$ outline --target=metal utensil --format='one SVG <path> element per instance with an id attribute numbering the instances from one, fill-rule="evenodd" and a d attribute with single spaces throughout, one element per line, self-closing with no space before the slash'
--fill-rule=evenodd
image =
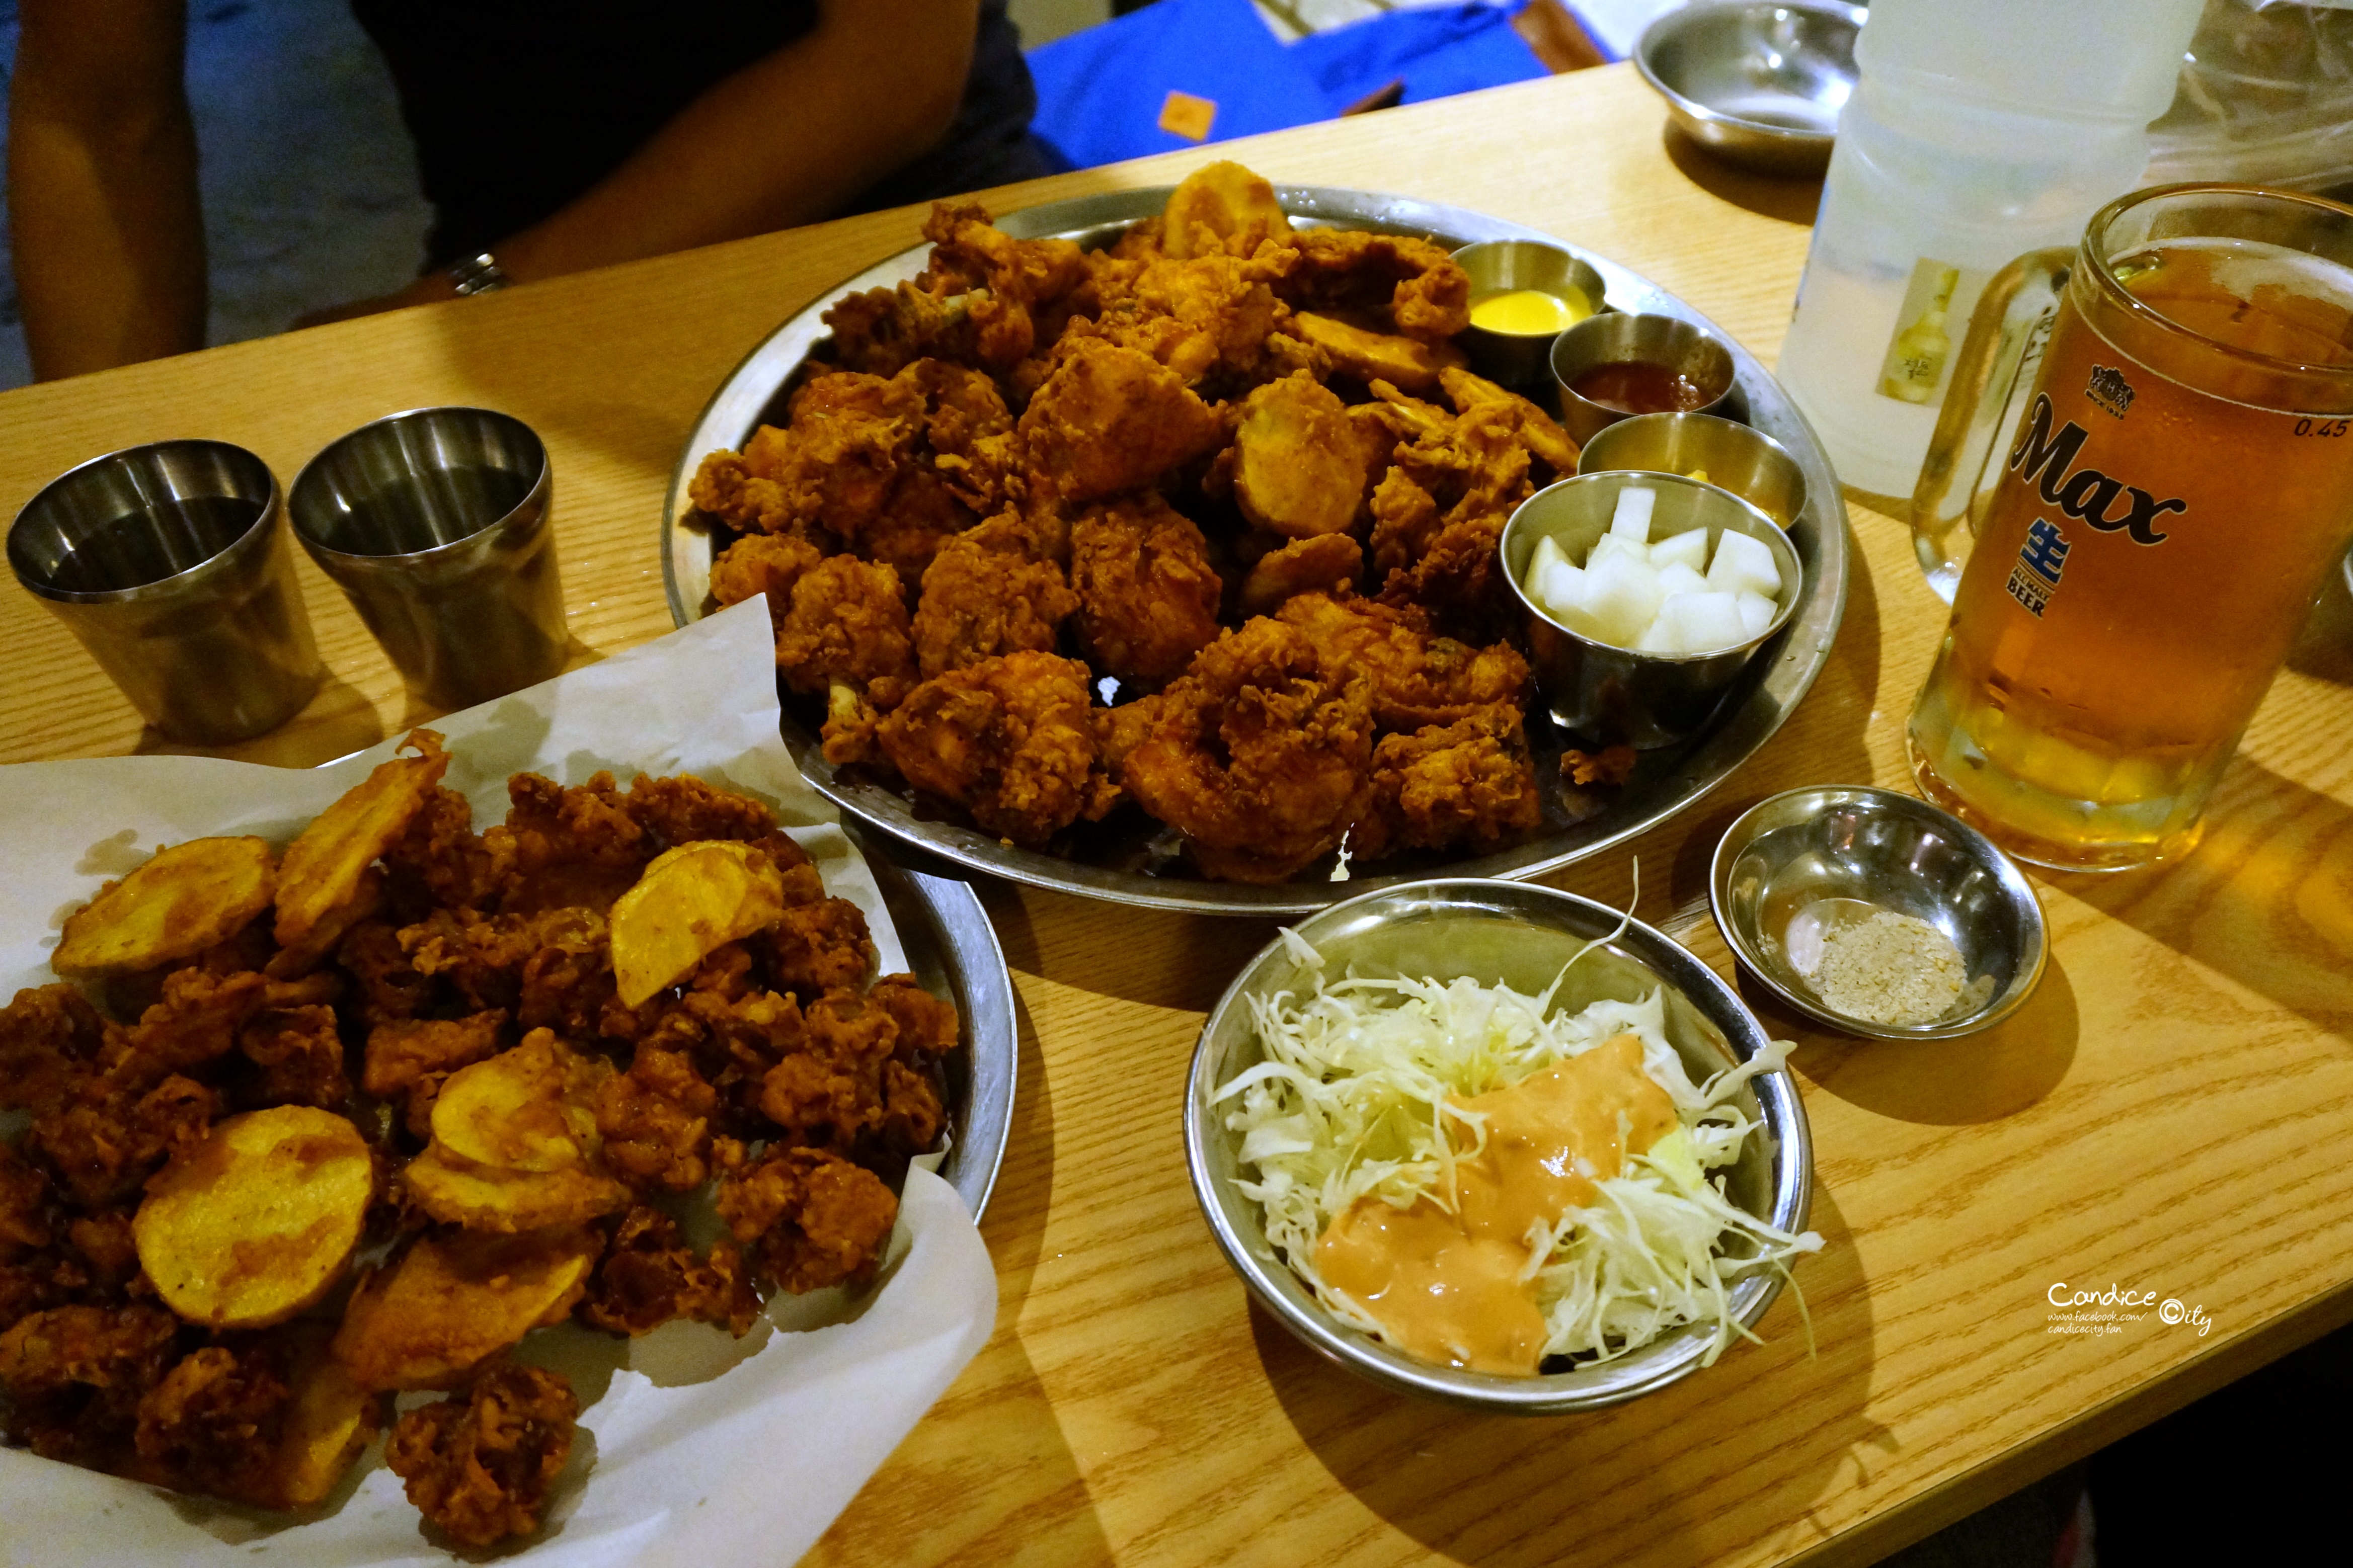
<path id="1" fill-rule="evenodd" d="M 1598 270 L 1560 247 L 1532 240 L 1509 239 L 1477 242 L 1456 250 L 1452 257 L 1469 277 L 1473 302 L 1493 293 L 1525 289 L 1559 296 L 1565 288 L 1578 292 L 1596 314 L 1606 308 L 1606 284 Z M 1509 386 L 1525 386 L 1544 381 L 1556 332 L 1518 333 L 1487 330 L 1474 322 L 1461 337 L 1477 374 Z"/>
<path id="2" fill-rule="evenodd" d="M 278 727 L 306 705 L 323 678 L 286 538 L 278 483 L 259 457 L 228 443 L 188 438 L 128 448 L 81 464 L 44 487 L 18 513 L 8 532 L 7 553 L 16 578 L 66 624 L 148 723 L 174 741 L 210 745 L 247 739 Z"/>
<path id="3" fill-rule="evenodd" d="M 303 467 L 290 491 L 289 516 L 308 553 L 340 586 L 411 688 L 427 704 L 445 710 L 463 709 L 559 674 L 569 647 L 553 533 L 548 519 L 552 478 L 544 447 L 528 426 L 508 415 L 482 408 L 441 407 L 406 411 L 373 422 L 331 444 Z"/>
<path id="4" fill-rule="evenodd" d="M 1506 523 L 1499 545 L 1504 568 L 1524 613 L 1533 672 L 1556 721 L 1575 735 L 1647 749 L 1684 739 L 1704 724 L 1747 661 L 1787 624 L 1797 607 L 1801 569 L 1795 551 L 1772 518 L 1715 486 L 1672 474 L 1610 472 L 1563 479 L 1523 502 Z M 1610 525 L 1620 492 L 1638 486 L 1655 490 L 1651 538 L 1663 539 L 1694 528 L 1707 529 L 1710 556 L 1725 531 L 1746 533 L 1771 550 L 1781 582 L 1774 617 L 1764 629 L 1733 647 L 1700 654 L 1645 652 L 1616 646 L 1563 626 L 1536 603 L 1524 581 L 1538 541 L 1553 537 L 1572 563 L 1582 563 Z"/>
<path id="5" fill-rule="evenodd" d="M 1706 330 L 1678 317 L 1646 313 L 1616 312 L 1593 317 L 1562 332 L 1553 342 L 1549 365 L 1559 394 L 1561 424 L 1579 444 L 1591 439 L 1608 426 L 1641 413 L 1598 401 L 1576 390 L 1576 382 L 1603 366 L 1641 364 L 1684 378 L 1698 393 L 1696 405 L 1683 412 L 1713 413 L 1724 407 L 1735 384 L 1736 359 L 1728 343 Z"/>
<path id="6" fill-rule="evenodd" d="M 1726 4 L 1698 4 L 1672 9 L 1651 23 L 1635 47 L 1636 68 L 1667 102 L 1671 118 L 1684 133 L 1729 161 L 1775 174 L 1819 174 L 1828 163 L 1841 111 L 1857 82 L 1853 44 L 1869 14 L 1864 5 L 1799 0 L 1762 3 L 1736 0 Z"/>
<path id="7" fill-rule="evenodd" d="M 1710 891 L 1716 924 L 1740 961 L 1795 1011 L 1835 1029 L 1890 1040 L 1942 1040 L 1989 1027 L 2021 1007 L 2041 979 L 2048 954 L 2044 918 L 2031 883 L 1989 838 L 1946 813 L 1909 795 L 1867 786 L 1820 786 L 1788 791 L 1758 803 L 1727 828 L 1714 855 Z M 1953 1011 L 1926 1024 L 1887 1026 L 1831 1009 L 1791 959 L 1794 923 L 1799 941 L 1883 910 L 1913 916 L 1936 927 L 1955 944 L 1968 968 L 1971 984 Z"/>
<path id="8" fill-rule="evenodd" d="M 1666 1034 L 1698 1082 L 1767 1048 L 1767 1036 L 1734 991 L 1688 952 L 1639 921 L 1620 931 L 1620 915 L 1595 901 L 1535 885 L 1455 878 L 1395 887 L 1331 907 L 1295 928 L 1324 958 L 1325 973 L 1474 980 L 1538 994 L 1590 942 L 1607 944 L 1567 971 L 1555 1006 L 1571 1014 L 1605 996 L 1631 1002 L 1666 986 Z M 1525 1379 L 1446 1369 L 1408 1356 L 1330 1316 L 1266 1241 L 1260 1205 L 1240 1193 L 1240 1143 L 1213 1099 L 1219 1088 L 1262 1057 L 1249 999 L 1313 987 L 1314 974 L 1285 941 L 1270 942 L 1235 980 L 1208 1016 L 1194 1054 L 1183 1117 L 1187 1164 L 1195 1194 L 1218 1246 L 1256 1300 L 1324 1359 L 1392 1389 L 1505 1414 L 1551 1415 L 1608 1407 L 1663 1387 L 1697 1369 L 1711 1337 L 1697 1327 L 1682 1329 L 1618 1360 Z M 1726 1173 L 1725 1192 L 1732 1202 L 1787 1232 L 1803 1229 L 1810 1208 L 1811 1151 L 1805 1112 L 1787 1072 L 1763 1073 L 1732 1100 L 1764 1127 Z M 1745 1326 L 1757 1322 L 1779 1289 L 1778 1275 L 1752 1274 L 1731 1287 L 1731 1314 Z"/>
<path id="9" fill-rule="evenodd" d="M 1678 413 L 1636 416 L 1607 426 L 1582 447 L 1578 474 L 1629 470 L 1701 476 L 1765 512 L 1787 529 L 1803 510 L 1807 490 L 1803 470 L 1781 444 L 1738 422 L 1708 415 Z"/>

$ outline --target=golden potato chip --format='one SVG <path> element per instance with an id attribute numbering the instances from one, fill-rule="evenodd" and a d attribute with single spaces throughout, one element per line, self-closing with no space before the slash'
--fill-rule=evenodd
<path id="1" fill-rule="evenodd" d="M 622 1003 L 634 1007 L 684 976 L 718 947 L 776 923 L 784 914 L 783 876 L 765 854 L 749 845 L 732 841 L 702 841 L 679 846 L 656 858 L 610 910 L 610 944 L 617 990 Z"/>
<path id="2" fill-rule="evenodd" d="M 562 1320 L 584 1291 L 603 1242 L 596 1233 L 580 1225 L 500 1237 L 468 1234 L 422 1237 L 385 1268 L 365 1279 L 353 1295 L 332 1348 L 335 1359 L 362 1388 L 374 1390 L 452 1387 L 485 1360 L 517 1342 L 533 1328 Z"/>
<path id="3" fill-rule="evenodd" d="M 514 1233 L 582 1221 L 618 1210 L 630 1201 L 628 1187 L 581 1164 L 543 1172 L 510 1170 L 472 1161 L 434 1142 L 404 1168 L 401 1178 L 414 1205 L 435 1219 L 481 1232 Z"/>
<path id="4" fill-rule="evenodd" d="M 214 1125 L 204 1141 L 153 1176 L 132 1225 L 139 1261 L 166 1306 L 189 1321 L 217 1329 L 255 1329 L 280 1321 L 319 1300 L 335 1285 L 358 1243 L 375 1186 L 374 1157 L 353 1124 L 332 1112 L 306 1106 L 283 1106 L 230 1117 Z"/>
<path id="5" fill-rule="evenodd" d="M 358 1458 L 382 1421 L 382 1396 L 362 1389 L 330 1353 L 334 1331 L 323 1323 L 298 1322 L 280 1331 L 290 1337 L 287 1373 L 290 1392 L 276 1448 L 263 1463 L 239 1474 L 238 1500 L 264 1507 L 285 1510 L 309 1508 L 325 1498 Z"/>
<path id="6" fill-rule="evenodd" d="M 412 731 L 406 744 L 417 748 L 418 755 L 396 757 L 378 765 L 363 783 L 335 801 L 288 847 L 282 863 L 277 896 L 276 937 L 281 947 L 298 947 L 324 919 L 360 894 L 364 872 L 404 833 L 449 764 L 437 731 L 421 729 Z"/>
<path id="7" fill-rule="evenodd" d="M 230 937 L 269 905 L 278 888 L 272 847 L 260 837 L 205 837 L 167 847 L 67 919 L 50 965 L 60 977 L 85 978 L 110 973 L 143 970 L 194 955 Z"/>
<path id="8" fill-rule="evenodd" d="M 457 1070 L 446 1082 L 431 1110 L 432 1139 L 447 1152 L 480 1164 L 514 1172 L 546 1173 L 585 1163 L 596 1146 L 595 1095 L 615 1070 L 610 1062 L 569 1049 L 545 1029 L 537 1029 L 513 1049 Z"/>
<path id="9" fill-rule="evenodd" d="M 1207 226 L 1220 241 L 1255 226 L 1266 237 L 1287 236 L 1293 230 L 1270 183 L 1237 162 L 1219 161 L 1205 165 L 1186 177 L 1172 194 L 1164 212 L 1164 248 L 1169 257 L 1182 260 L 1200 253 L 1195 243 L 1195 226 Z"/>

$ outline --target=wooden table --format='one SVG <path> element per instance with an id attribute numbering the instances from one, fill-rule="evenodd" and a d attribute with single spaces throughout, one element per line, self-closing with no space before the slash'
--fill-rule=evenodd
<path id="1" fill-rule="evenodd" d="M 1132 910 L 986 885 L 1026 1012 L 1017 1125 L 984 1232 L 1000 1270 L 1001 1314 L 993 1341 L 820 1543 L 817 1563 L 1703 1563 L 1870 1561 L 2353 1317 L 2353 1167 L 2337 1146 L 2353 1089 L 2353 616 L 2334 586 L 2220 788 L 2205 847 L 2163 875 L 2038 877 L 2056 942 L 2034 1002 L 2008 1026 L 1966 1041 L 1910 1048 L 1827 1037 L 1765 1006 L 1768 1027 L 1790 1036 L 1817 1148 L 1819 1256 L 1799 1268 L 1817 1349 L 1786 1293 L 1751 1346 L 1669 1391 L 1599 1416 L 1526 1422 L 1481 1417 L 1393 1396 L 1314 1361 L 1248 1302 L 1195 1213 L 1179 1147 L 1178 1095 L 1200 1016 L 1269 927 Z M 584 660 L 669 630 L 655 548 L 663 489 L 696 411 L 748 345 L 830 283 L 915 239 L 918 215 L 903 210 L 0 396 L 0 516 L 74 461 L 128 443 L 200 433 L 251 447 L 285 479 L 326 440 L 382 412 L 436 402 L 489 403 L 528 419 L 551 446 L 571 626 Z M 1279 181 L 1370 187 L 1490 211 L 1604 251 L 1693 301 L 1768 359 L 1778 345 L 1806 247 L 1814 188 L 1735 174 L 1663 138 L 1662 107 L 1622 66 L 1223 147 Z M 1712 797 L 1641 842 L 1644 915 L 1732 973 L 1705 908 L 1705 867 L 1722 827 L 1755 799 L 1805 782 L 1906 783 L 1899 730 L 1944 620 L 1894 521 L 1857 507 L 1852 596 L 1832 662 L 1785 730 Z M 0 595 L 0 758 L 20 760 L 150 750 L 156 744 L 57 622 L 16 592 Z M 353 750 L 406 721 L 396 679 L 337 594 L 304 563 L 304 588 L 334 680 L 296 724 L 238 752 L 304 764 Z M 2094 1336 L 2053 1333 L 2047 1291 L 2060 1284 L 2142 1289 L 2202 1308 L 2211 1331 L 2143 1319 Z M 997 195 L 993 208 L 1176 178 L 1203 153 L 1070 175 Z M 1622 900 L 1628 858 L 1612 853 L 1564 885 Z"/>

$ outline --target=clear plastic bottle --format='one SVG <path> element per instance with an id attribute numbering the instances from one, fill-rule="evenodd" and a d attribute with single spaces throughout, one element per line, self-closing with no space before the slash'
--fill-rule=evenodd
<path id="1" fill-rule="evenodd" d="M 2147 123 L 2169 105 L 2201 0 L 1874 0 L 1856 49 L 1861 81 L 1843 110 L 1779 376 L 1822 440 L 1844 485 L 1877 496 L 1909 498 L 1936 420 L 1949 354 L 1926 370 L 1921 349 L 1944 331 L 1957 339 L 1987 279 L 2024 251 L 2074 243 L 2095 209 L 2137 184 L 2148 160 Z"/>

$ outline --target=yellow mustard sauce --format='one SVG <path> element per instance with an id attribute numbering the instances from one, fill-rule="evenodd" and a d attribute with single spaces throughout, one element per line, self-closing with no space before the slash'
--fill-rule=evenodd
<path id="1" fill-rule="evenodd" d="M 1593 306 L 1583 291 L 1573 285 L 1565 285 L 1557 291 L 1518 289 L 1493 293 L 1472 301 L 1471 323 L 1487 331 L 1515 335 L 1546 335 L 1558 332 L 1593 315 Z"/>
<path id="2" fill-rule="evenodd" d="M 1476 1157 L 1456 1162 L 1452 1214 L 1427 1196 L 1403 1211 L 1370 1194 L 1335 1218 L 1317 1243 L 1315 1264 L 1324 1281 L 1378 1323 L 1390 1342 L 1424 1361 L 1492 1373 L 1535 1376 L 1547 1334 L 1528 1267 L 1527 1232 L 1595 1199 L 1597 1182 L 1620 1173 L 1627 1155 L 1645 1151 L 1679 1123 L 1670 1096 L 1643 1072 L 1641 1040 L 1625 1033 L 1593 1050 L 1483 1095 L 1450 1100 L 1456 1109 L 1485 1117 L 1485 1142 Z"/>

